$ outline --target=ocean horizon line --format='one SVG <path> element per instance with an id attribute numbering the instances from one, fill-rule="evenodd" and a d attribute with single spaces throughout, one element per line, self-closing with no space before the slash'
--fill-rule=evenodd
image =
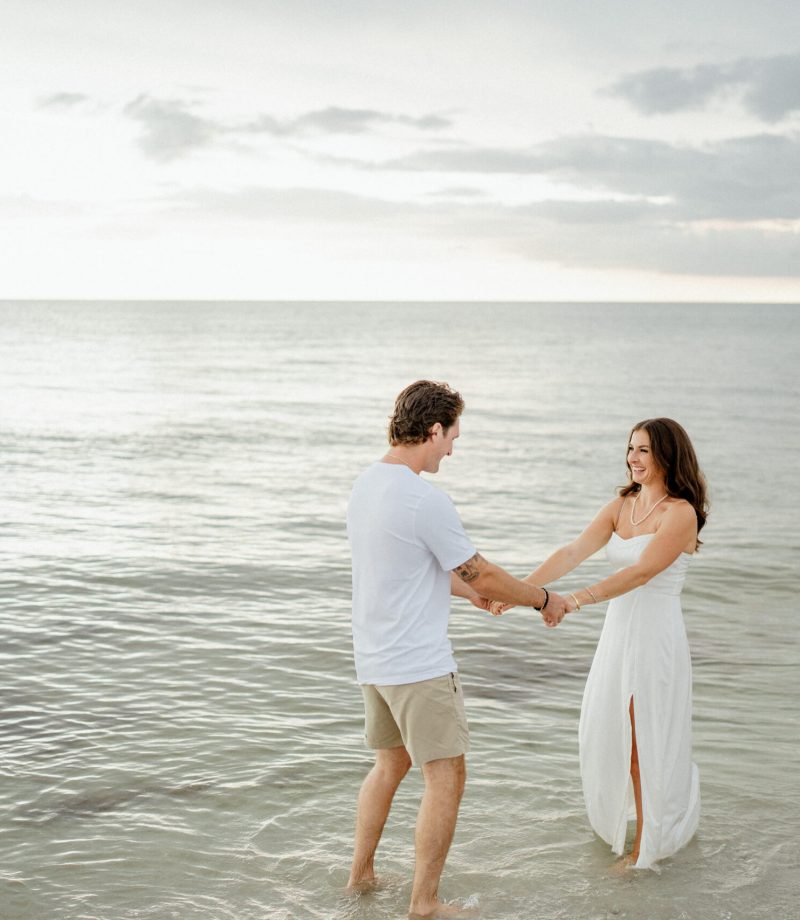
<path id="1" fill-rule="evenodd" d="M 553 305 L 596 306 L 646 305 L 669 306 L 749 306 L 753 307 L 800 306 L 800 301 L 794 300 L 757 301 L 753 300 L 663 300 L 621 299 L 617 300 L 497 299 L 385 299 L 373 298 L 341 299 L 271 298 L 261 299 L 239 298 L 126 298 L 120 297 L 100 298 L 96 297 L 86 298 L 71 297 L 57 298 L 41 297 L 27 298 L 0 297 L 0 305 L 15 304 L 129 304 L 156 305 L 173 304 L 177 305 L 194 304 L 291 305 L 462 305 L 528 305 L 532 306 Z"/>

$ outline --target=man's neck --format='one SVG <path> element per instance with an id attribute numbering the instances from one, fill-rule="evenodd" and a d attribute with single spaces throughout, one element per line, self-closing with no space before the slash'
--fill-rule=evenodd
<path id="1" fill-rule="evenodd" d="M 404 465 L 418 475 L 425 467 L 425 460 L 423 451 L 417 449 L 413 449 L 398 447 L 391 447 L 380 461 L 389 464 L 400 465 Z"/>

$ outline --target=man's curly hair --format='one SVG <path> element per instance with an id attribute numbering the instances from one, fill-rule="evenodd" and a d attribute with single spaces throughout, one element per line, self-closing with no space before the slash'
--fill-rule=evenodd
<path id="1" fill-rule="evenodd" d="M 446 384 L 425 380 L 419 380 L 406 387 L 398 396 L 395 402 L 394 412 L 390 419 L 388 430 L 388 439 L 392 446 L 424 443 L 429 437 L 431 428 L 438 422 L 446 430 L 453 426 L 464 409 L 464 402 L 460 394 Z"/>

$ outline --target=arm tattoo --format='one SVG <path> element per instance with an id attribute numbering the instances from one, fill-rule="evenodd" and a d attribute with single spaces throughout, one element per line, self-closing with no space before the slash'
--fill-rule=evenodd
<path id="1" fill-rule="evenodd" d="M 486 560 L 477 552 L 474 556 L 453 570 L 464 582 L 469 583 L 477 579 L 480 573 L 479 568 L 480 564 Z"/>

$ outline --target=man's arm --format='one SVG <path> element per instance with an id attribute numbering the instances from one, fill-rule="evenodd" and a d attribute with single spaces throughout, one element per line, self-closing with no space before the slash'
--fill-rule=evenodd
<path id="1" fill-rule="evenodd" d="M 453 572 L 451 572 L 451 594 L 469 600 L 472 604 L 480 609 L 490 611 L 489 600 L 483 597 Z"/>
<path id="2" fill-rule="evenodd" d="M 459 577 L 457 576 L 455 572 L 451 572 L 451 595 L 469 599 L 478 594 L 473 588 Z"/>
<path id="3" fill-rule="evenodd" d="M 453 570 L 458 577 L 481 596 L 506 603 L 535 607 L 542 610 L 549 625 L 556 625 L 566 612 L 566 601 L 554 592 L 549 592 L 549 597 L 543 588 L 519 580 L 500 567 L 483 558 L 479 552 Z"/>

